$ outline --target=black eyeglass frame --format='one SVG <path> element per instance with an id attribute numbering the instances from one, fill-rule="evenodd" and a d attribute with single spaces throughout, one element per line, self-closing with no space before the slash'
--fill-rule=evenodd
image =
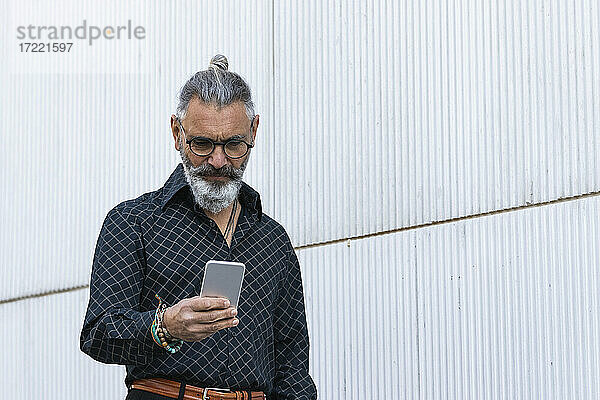
<path id="1" fill-rule="evenodd" d="M 254 144 L 246 142 L 245 140 L 236 138 L 232 138 L 222 142 L 216 142 L 209 138 L 202 137 L 202 138 L 195 137 L 190 139 L 186 139 L 185 142 L 189 148 L 192 153 L 199 157 L 207 157 L 211 155 L 214 151 L 217 145 L 223 146 L 223 152 L 227 158 L 232 159 L 239 159 L 245 157 L 248 153 L 254 146 Z M 232 157 L 227 154 L 225 147 L 229 142 L 241 142 L 246 144 L 247 148 L 246 152 L 242 155 L 237 157 Z M 209 141 L 212 145 L 212 150 L 207 154 L 201 155 L 194 152 L 191 146 L 192 142 L 196 140 Z M 182 132 L 185 139 L 185 130 L 179 118 L 176 119 Z M 253 128 L 253 124 L 255 117 L 251 119 L 250 133 L 252 134 Z"/>

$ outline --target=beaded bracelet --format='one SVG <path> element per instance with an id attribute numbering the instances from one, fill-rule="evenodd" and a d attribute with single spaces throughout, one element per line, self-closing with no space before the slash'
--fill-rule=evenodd
<path id="1" fill-rule="evenodd" d="M 163 323 L 164 312 L 166 311 L 167 305 L 162 303 L 162 299 L 157 295 L 154 296 L 160 301 L 156 311 L 154 320 L 150 328 L 153 339 L 155 343 L 164 348 L 171 353 L 177 352 L 181 347 L 183 343 L 183 340 L 173 338 L 168 332 Z"/>

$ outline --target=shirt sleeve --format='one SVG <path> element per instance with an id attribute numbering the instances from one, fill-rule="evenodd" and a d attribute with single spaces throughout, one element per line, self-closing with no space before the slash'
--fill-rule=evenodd
<path id="1" fill-rule="evenodd" d="M 102 227 L 96 247 L 92 268 L 90 287 L 90 298 L 80 338 L 80 349 L 98 362 L 113 364 L 140 365 L 146 364 L 155 357 L 167 353 L 152 340 L 150 328 L 154 318 L 155 310 L 140 310 L 139 302 L 143 281 L 145 263 L 141 231 L 136 223 L 128 220 L 124 214 L 116 208 L 109 212 Z"/>
<path id="2" fill-rule="evenodd" d="M 280 400 L 288 399 L 303 400 L 317 399 L 316 387 L 309 373 L 309 340 L 306 319 L 300 266 L 296 255 L 290 243 L 288 257 L 289 261 L 288 270 L 284 274 L 280 288 L 274 318 L 275 360 L 276 368 L 276 374 L 274 382 L 273 392 L 269 398 Z"/>

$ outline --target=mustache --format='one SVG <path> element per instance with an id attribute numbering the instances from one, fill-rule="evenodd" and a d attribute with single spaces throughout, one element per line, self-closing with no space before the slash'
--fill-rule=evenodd
<path id="1" fill-rule="evenodd" d="M 209 164 L 203 164 L 196 167 L 191 166 L 190 171 L 193 175 L 201 177 L 223 177 L 228 178 L 234 180 L 238 180 L 242 178 L 243 174 L 243 169 L 237 169 L 231 165 L 226 165 L 220 168 L 216 168 Z"/>

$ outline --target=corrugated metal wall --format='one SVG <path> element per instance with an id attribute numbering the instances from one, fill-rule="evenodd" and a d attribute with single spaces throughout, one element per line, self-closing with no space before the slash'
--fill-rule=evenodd
<path id="1" fill-rule="evenodd" d="M 600 333 L 597 328 L 600 305 L 598 266 L 600 262 L 600 196 L 554 204 L 316 247 L 300 251 L 313 347 L 311 365 L 320 382 L 321 394 L 325 399 L 345 399 L 354 394 L 364 398 L 382 398 L 465 399 L 469 398 L 544 399 L 596 399 L 600 397 Z"/>
<path id="2" fill-rule="evenodd" d="M 0 328 L 0 332 L 7 341 L 7 348 L 2 359 L 2 376 L 0 380 L 3 388 L 2 399 L 125 399 L 126 389 L 124 385 L 125 370 L 123 366 L 107 365 L 96 362 L 79 351 L 79 335 L 89 296 L 89 290 L 81 289 L 63 293 L 50 295 L 2 304 L 1 309 L 6 322 Z"/>
<path id="3" fill-rule="evenodd" d="M 85 307 L 93 247 L 105 213 L 118 202 L 160 187 L 177 162 L 168 126 L 179 86 L 216 53 L 227 54 L 231 67 L 250 82 L 261 119 L 257 145 L 247 171 L 247 181 L 261 192 L 265 210 L 288 229 L 302 262 L 312 346 L 311 368 L 323 399 L 344 399 L 351 393 L 364 398 L 563 398 L 594 399 L 600 397 L 599 333 L 600 125 L 600 5 L 594 1 L 332 1 L 279 2 L 259 1 L 148 3 L 137 1 L 97 5 L 70 1 L 63 4 L 2 0 L 1 49 L 6 61 L 0 65 L 2 150 L 0 161 L 0 267 L 5 277 L 0 284 L 0 307 L 7 322 L 0 332 L 11 339 L 12 356 L 3 358 L 1 382 L 12 398 L 124 398 L 123 368 L 96 363 L 79 352 L 77 341 Z M 18 53 L 17 25 L 79 25 L 84 19 L 99 26 L 131 22 L 146 27 L 146 40 L 78 44 L 69 55 Z"/>
<path id="4" fill-rule="evenodd" d="M 275 8 L 275 81 L 274 92 L 280 94 L 275 131 L 300 133 L 279 138 L 276 153 L 280 186 L 274 210 L 291 229 L 293 238 L 301 245 L 418 225 L 597 191 L 600 187 L 598 156 L 600 149 L 600 101 L 598 2 L 572 1 L 541 2 L 535 1 L 462 2 L 450 1 L 404 1 L 285 2 Z M 297 207 L 286 206 L 295 199 Z M 322 229 L 305 229 L 317 225 Z"/>

